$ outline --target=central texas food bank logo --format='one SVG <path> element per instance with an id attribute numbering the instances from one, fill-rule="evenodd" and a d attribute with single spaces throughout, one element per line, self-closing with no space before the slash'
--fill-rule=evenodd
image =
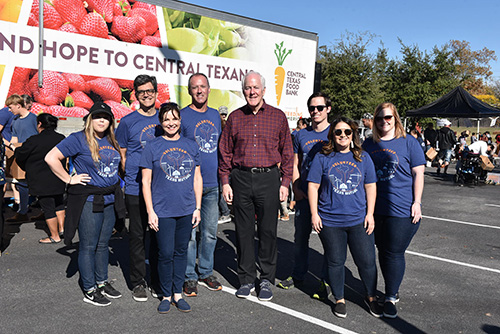
<path id="1" fill-rule="evenodd" d="M 101 146 L 99 149 L 99 153 L 100 157 L 99 161 L 95 163 L 98 173 L 102 177 L 112 177 L 116 175 L 119 167 L 120 161 L 120 155 L 113 147 L 109 146 Z"/>
<path id="2" fill-rule="evenodd" d="M 362 179 L 362 175 L 359 169 L 355 163 L 347 161 L 341 161 L 333 164 L 330 169 L 328 175 L 331 183 L 333 187 L 334 192 L 341 195 L 350 195 L 355 193 L 358 191 L 358 187 Z"/>
<path id="3" fill-rule="evenodd" d="M 372 152 L 371 157 L 374 163 L 378 180 L 381 181 L 388 181 L 394 177 L 399 164 L 399 160 L 396 152 L 390 149 L 381 149 Z"/>
<path id="4" fill-rule="evenodd" d="M 157 124 L 151 124 L 143 128 L 140 134 L 140 139 L 141 147 L 144 149 L 146 146 L 147 142 L 151 141 L 151 140 L 155 139 L 156 136 Z"/>
<path id="5" fill-rule="evenodd" d="M 194 132 L 195 139 L 199 146 L 201 152 L 208 153 L 212 153 L 216 151 L 218 142 L 219 135 L 216 126 L 211 121 L 207 120 L 202 120 L 196 124 Z"/>
<path id="6" fill-rule="evenodd" d="M 180 182 L 184 181 L 190 177 L 195 164 L 190 154 L 186 151 L 182 149 L 178 148 L 172 148 L 165 151 L 162 155 L 160 160 L 160 164 L 162 169 L 166 175 L 166 177 L 169 181 L 176 182 Z"/>
<path id="7" fill-rule="evenodd" d="M 279 65 L 275 70 L 275 84 L 276 92 L 277 104 L 279 106 L 283 90 L 285 79 L 285 71 L 282 66 L 285 59 L 292 51 L 291 49 L 287 51 L 283 46 L 284 42 L 283 41 L 279 44 L 275 44 L 276 48 L 274 52 L 277 58 L 278 64 Z"/>

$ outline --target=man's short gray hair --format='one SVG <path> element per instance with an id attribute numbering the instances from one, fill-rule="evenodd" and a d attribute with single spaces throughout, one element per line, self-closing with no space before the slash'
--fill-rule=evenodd
<path id="1" fill-rule="evenodd" d="M 247 72 L 243 78 L 242 83 L 242 89 L 243 91 L 245 89 L 245 85 L 247 77 L 250 75 L 255 74 L 259 76 L 261 81 L 262 87 L 263 89 L 266 88 L 265 82 L 265 78 L 258 72 L 252 70 L 248 72 Z"/>

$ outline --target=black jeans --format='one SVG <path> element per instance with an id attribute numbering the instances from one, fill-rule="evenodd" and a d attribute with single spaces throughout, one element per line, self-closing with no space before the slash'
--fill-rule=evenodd
<path id="1" fill-rule="evenodd" d="M 254 174 L 248 171 L 233 169 L 231 176 L 231 184 L 233 191 L 233 204 L 237 243 L 238 275 L 240 284 L 254 283 L 256 278 L 255 248 L 255 222 L 257 217 L 258 251 L 259 262 L 261 270 L 260 278 L 269 280 L 273 285 L 275 279 L 277 259 L 277 230 L 278 212 L 280 205 L 279 195 L 280 181 L 280 173 L 276 167 L 267 173 Z"/>
<path id="2" fill-rule="evenodd" d="M 130 266 L 130 279 L 133 287 L 146 282 L 146 261 L 145 250 L 146 232 L 148 225 L 148 215 L 142 195 L 138 196 L 126 194 L 125 197 L 126 204 L 129 215 L 129 244 Z M 157 288 L 159 283 L 158 274 L 158 247 L 156 239 L 156 233 L 150 230 L 149 260 L 151 279 L 151 285 Z"/>

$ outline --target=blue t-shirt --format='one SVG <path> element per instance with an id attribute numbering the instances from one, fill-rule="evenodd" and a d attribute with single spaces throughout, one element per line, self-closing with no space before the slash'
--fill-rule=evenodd
<path id="1" fill-rule="evenodd" d="M 91 178 L 89 185 L 100 187 L 106 187 L 111 186 L 119 182 L 118 170 L 120 165 L 120 153 L 108 142 L 107 138 L 97 139 L 99 147 L 99 153 L 101 157 L 98 163 L 94 162 L 83 131 L 73 133 L 62 141 L 56 146 L 65 157 L 72 157 L 73 164 L 77 174 L 87 173 Z M 105 204 L 114 203 L 114 194 L 104 195 Z M 88 197 L 87 201 L 93 201 L 93 195 Z"/>
<path id="2" fill-rule="evenodd" d="M 159 137 L 148 143 L 141 156 L 140 167 L 152 170 L 152 183 L 151 181 L 153 208 L 159 218 L 175 217 L 179 217 L 192 214 L 196 207 L 196 201 L 194 191 L 194 182 L 195 168 L 200 165 L 200 155 L 196 141 L 181 137 L 177 140 L 171 141 L 161 137 Z"/>
<path id="3" fill-rule="evenodd" d="M 33 113 L 29 112 L 27 116 L 23 118 L 16 116 L 12 122 L 12 136 L 18 138 L 18 142 L 21 143 L 25 142 L 28 138 L 34 135 L 38 134 L 37 125 L 37 117 Z"/>
<path id="4" fill-rule="evenodd" d="M 201 170 L 204 187 L 218 187 L 218 155 L 217 151 L 219 139 L 221 132 L 221 123 L 220 116 L 217 110 L 209 108 L 204 112 L 198 112 L 188 107 L 181 109 L 181 122 L 182 136 L 196 141 L 198 145 L 201 156 Z"/>
<path id="5" fill-rule="evenodd" d="M 374 142 L 372 138 L 368 138 L 363 144 L 363 148 L 369 153 L 375 165 L 378 180 L 377 185 L 377 198 L 375 212 L 377 214 L 398 217 L 411 217 L 411 206 L 413 202 L 413 178 L 411 168 L 426 164 L 425 156 L 419 144 L 415 138 L 408 134 L 406 138 L 402 137 L 386 141 Z"/>
<path id="6" fill-rule="evenodd" d="M 373 163 L 368 154 L 363 151 L 361 163 L 355 160 L 352 152 L 345 153 L 333 152 L 327 156 L 321 154 L 317 154 L 310 167 L 309 173 L 307 181 L 320 184 L 318 202 L 318 212 L 325 226 L 340 227 L 347 227 L 354 226 L 364 221 L 366 214 L 366 194 L 364 184 L 375 183 L 377 180 Z"/>
<path id="7" fill-rule="evenodd" d="M 153 116 L 147 116 L 140 114 L 137 110 L 122 118 L 117 128 L 115 135 L 120 147 L 127 149 L 125 167 L 125 194 L 138 196 L 141 190 L 141 174 L 139 166 L 141 155 L 148 142 L 163 134 L 163 130 L 159 123 L 157 111 Z"/>
<path id="8" fill-rule="evenodd" d="M 0 109 L 0 125 L 2 125 L 3 126 L 2 135 L 3 138 L 10 142 L 11 140 L 12 135 L 12 131 L 11 126 L 12 128 L 12 122 L 14 118 L 14 116 L 11 111 L 10 113 L 8 106 L 4 108 Z"/>
<path id="9" fill-rule="evenodd" d="M 324 144 L 328 142 L 328 133 L 330 126 L 329 126 L 324 130 L 320 132 L 314 131 L 312 127 L 311 126 L 295 132 L 293 136 L 293 147 L 294 153 L 298 154 L 302 161 L 300 168 L 301 176 L 301 182 L 300 187 L 303 192 L 307 194 L 307 179 L 309 168 L 316 154 L 321 151 Z"/>

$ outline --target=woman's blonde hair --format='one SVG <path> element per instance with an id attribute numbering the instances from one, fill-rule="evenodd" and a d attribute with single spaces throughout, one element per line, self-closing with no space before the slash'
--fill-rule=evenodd
<path id="1" fill-rule="evenodd" d="M 99 147 L 97 140 L 95 137 L 95 132 L 93 126 L 92 120 L 92 115 L 88 115 L 85 124 L 84 132 L 89 149 L 91 153 L 92 158 L 94 162 L 98 162 L 100 160 Z M 105 131 L 105 135 L 109 143 L 120 153 L 120 147 L 115 137 L 115 125 L 114 120 L 110 117 L 106 117 L 110 123 L 109 127 Z"/>
<path id="2" fill-rule="evenodd" d="M 328 134 L 328 142 L 323 147 L 321 153 L 325 155 L 329 155 L 333 152 L 337 152 L 335 144 L 335 133 L 334 135 L 336 125 L 343 122 L 347 124 L 351 128 L 352 132 L 352 139 L 351 143 L 350 150 L 353 154 L 355 160 L 361 163 L 362 159 L 361 156 L 363 151 L 360 142 L 359 134 L 358 130 L 358 126 L 356 122 L 348 118 L 344 117 L 339 117 L 332 122 Z"/>
<path id="3" fill-rule="evenodd" d="M 398 138 L 402 137 L 406 138 L 406 134 L 404 130 L 404 127 L 401 121 L 400 117 L 394 104 L 387 102 L 379 104 L 375 109 L 374 116 L 375 121 L 372 129 L 373 137 L 372 137 L 374 142 L 380 142 L 381 138 L 377 125 L 377 118 L 382 111 L 387 108 L 391 110 L 395 121 L 395 134 L 394 138 Z"/>

